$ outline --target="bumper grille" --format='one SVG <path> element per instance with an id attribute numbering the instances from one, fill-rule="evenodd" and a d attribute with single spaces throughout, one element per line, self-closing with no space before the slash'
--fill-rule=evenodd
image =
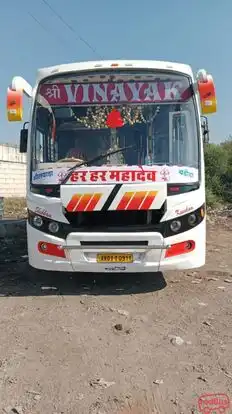
<path id="1" fill-rule="evenodd" d="M 119 246 L 117 247 L 124 246 L 122 247 L 127 246 L 148 246 L 148 241 L 106 241 L 108 242 L 100 241 L 80 241 L 81 246 L 100 246 L 98 247 L 105 246 L 107 242 L 107 246 Z"/>
<path id="2" fill-rule="evenodd" d="M 160 225 L 160 221 L 166 210 L 166 201 L 160 210 L 136 211 L 108 211 L 85 212 L 77 213 L 79 212 L 70 213 L 66 211 L 65 215 L 71 226 L 79 231 L 89 231 L 116 232 L 121 231 L 125 232 L 134 231 L 159 230 Z"/>

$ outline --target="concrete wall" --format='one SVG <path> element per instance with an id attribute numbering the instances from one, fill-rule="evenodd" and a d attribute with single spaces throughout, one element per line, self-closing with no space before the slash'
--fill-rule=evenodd
<path id="1" fill-rule="evenodd" d="M 26 154 L 20 154 L 19 147 L 15 145 L 5 144 L 0 144 L 0 196 L 7 197 L 26 197 Z"/>

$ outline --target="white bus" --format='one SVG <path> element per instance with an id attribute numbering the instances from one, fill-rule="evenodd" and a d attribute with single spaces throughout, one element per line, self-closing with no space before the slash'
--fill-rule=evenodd
<path id="1" fill-rule="evenodd" d="M 27 228 L 29 263 L 34 268 L 55 271 L 84 272 L 147 272 L 196 268 L 205 265 L 206 235 L 203 136 L 207 131 L 202 131 L 201 116 L 216 112 L 216 99 L 213 78 L 204 70 L 200 70 L 194 79 L 191 67 L 184 64 L 155 61 L 105 61 L 65 64 L 39 70 L 34 89 L 22 77 L 14 77 L 7 93 L 7 112 L 9 121 L 23 121 L 23 93 L 31 99 L 31 112 L 29 122 L 25 122 L 20 138 L 20 152 L 27 152 L 28 161 L 27 184 L 27 196 L 28 216 Z"/>

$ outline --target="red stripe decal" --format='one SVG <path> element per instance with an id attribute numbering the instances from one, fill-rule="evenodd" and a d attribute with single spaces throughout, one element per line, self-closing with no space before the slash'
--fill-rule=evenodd
<path id="1" fill-rule="evenodd" d="M 141 205 L 139 209 L 140 210 L 148 210 L 153 202 L 158 192 L 156 191 L 150 191 L 147 195 L 145 199 Z"/>
<path id="2" fill-rule="evenodd" d="M 73 212 L 79 201 L 81 197 L 81 194 L 75 194 L 71 199 L 68 204 L 66 208 L 68 212 Z"/>
<path id="3" fill-rule="evenodd" d="M 125 210 L 127 206 L 127 205 L 132 198 L 135 193 L 133 192 L 126 192 L 123 196 L 121 200 L 118 205 L 116 210 Z"/>
<path id="4" fill-rule="evenodd" d="M 94 195 L 89 203 L 86 208 L 85 211 L 93 211 L 101 197 L 102 197 L 102 194 L 98 193 L 94 194 Z"/>
<path id="5" fill-rule="evenodd" d="M 75 211 L 81 212 L 84 211 L 91 199 L 93 195 L 94 194 L 83 194 L 81 199 L 76 208 L 75 207 Z"/>
<path id="6" fill-rule="evenodd" d="M 134 196 L 129 203 L 129 204 L 126 208 L 126 210 L 138 210 L 145 197 L 146 197 L 147 191 L 142 191 L 140 192 L 136 192 Z"/>

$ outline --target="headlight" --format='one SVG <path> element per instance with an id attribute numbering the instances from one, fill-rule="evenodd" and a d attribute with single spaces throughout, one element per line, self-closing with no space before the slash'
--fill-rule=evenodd
<path id="1" fill-rule="evenodd" d="M 179 220 L 173 220 L 170 225 L 171 230 L 174 232 L 178 232 L 180 230 L 181 226 L 181 221 Z"/>
<path id="2" fill-rule="evenodd" d="M 56 222 L 50 222 L 48 226 L 49 231 L 52 233 L 57 233 L 59 230 L 59 224 Z"/>
<path id="3" fill-rule="evenodd" d="M 195 225 L 197 220 L 197 216 L 193 213 L 189 215 L 188 220 L 189 225 L 193 226 Z"/>
<path id="4" fill-rule="evenodd" d="M 42 217 L 36 215 L 36 216 L 33 217 L 32 222 L 33 220 L 33 225 L 38 228 L 39 228 L 43 225 L 43 221 Z"/>

